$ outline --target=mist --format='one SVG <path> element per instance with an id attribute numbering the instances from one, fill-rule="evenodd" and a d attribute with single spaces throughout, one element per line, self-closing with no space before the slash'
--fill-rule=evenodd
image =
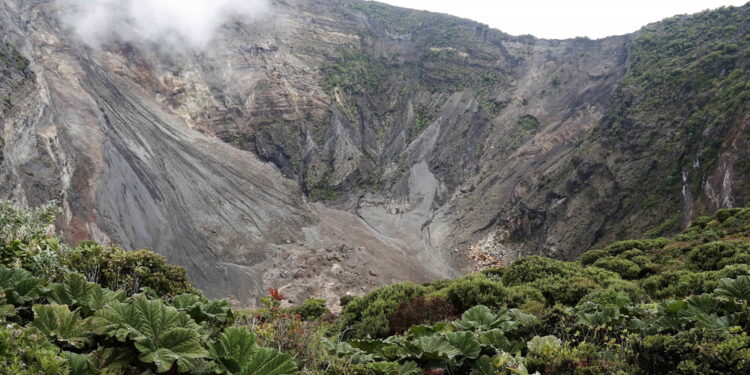
<path id="1" fill-rule="evenodd" d="M 199 49 L 210 43 L 221 26 L 237 17 L 245 19 L 260 17 L 268 13 L 269 7 L 268 0 L 59 0 L 61 21 L 74 30 L 75 34 L 86 43 L 95 47 L 114 40 L 150 42 L 177 49 L 188 47 Z"/>

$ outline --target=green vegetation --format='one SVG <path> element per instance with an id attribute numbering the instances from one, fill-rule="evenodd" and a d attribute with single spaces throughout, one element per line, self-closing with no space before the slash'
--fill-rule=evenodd
<path id="1" fill-rule="evenodd" d="M 326 88 L 331 94 L 335 88 L 340 88 L 349 94 L 358 94 L 363 91 L 371 92 L 376 91 L 381 83 L 383 75 L 383 67 L 379 64 L 362 49 L 354 48 L 342 48 L 338 50 L 338 55 L 333 62 L 322 69 L 324 76 Z"/>
<path id="2" fill-rule="evenodd" d="M 643 171 L 643 191 L 633 195 L 638 201 L 651 200 L 660 203 L 654 210 L 669 213 L 668 206 L 673 206 L 681 199 L 682 171 L 689 169 L 689 184 L 694 196 L 701 194 L 707 176 L 715 171 L 722 142 L 744 121 L 750 101 L 750 73 L 748 69 L 750 32 L 746 22 L 750 15 L 750 5 L 739 7 L 727 7 L 690 16 L 678 16 L 644 27 L 630 46 L 630 69 L 612 98 L 611 109 L 604 123 L 595 133 L 613 148 L 639 154 L 639 158 L 653 158 L 656 162 L 653 168 Z M 747 155 L 741 155 L 738 164 L 747 163 Z M 665 180 L 669 185 L 660 190 L 654 186 L 665 186 Z"/>
<path id="3" fill-rule="evenodd" d="M 523 130 L 529 132 L 534 132 L 538 129 L 539 125 L 539 121 L 535 118 L 534 117 L 529 115 L 525 115 L 520 118 L 518 122 L 519 127 Z"/>
<path id="4" fill-rule="evenodd" d="M 12 44 L 6 43 L 6 48 L 10 50 L 7 54 L 0 51 L 0 60 L 4 63 L 6 67 L 14 68 L 20 71 L 25 71 L 29 64 L 29 60 L 24 57 Z"/>
<path id="5" fill-rule="evenodd" d="M 750 367 L 750 208 L 721 210 L 711 217 L 698 217 L 688 229 L 676 237 L 623 241 L 584 253 L 577 262 L 564 262 L 536 256 L 522 258 L 506 267 L 488 269 L 453 280 L 443 280 L 424 284 L 400 283 L 378 288 L 361 297 L 341 297 L 342 313 L 338 316 L 331 314 L 321 299 L 311 299 L 296 307 L 282 308 L 283 295 L 275 288 L 261 301 L 266 307 L 254 310 L 232 310 L 226 301 L 208 301 L 185 280 L 184 268 L 166 265 L 160 256 L 144 250 L 130 252 L 89 242 L 71 248 L 48 230 L 58 211 L 52 203 L 33 210 L 21 210 L 6 202 L 0 204 L 0 364 L 18 374 L 140 374 L 163 373 L 210 374 L 433 374 L 649 374 L 667 369 L 668 374 L 745 374 Z"/>
<path id="6" fill-rule="evenodd" d="M 415 134 L 419 134 L 425 129 L 434 121 L 437 116 L 437 111 L 429 109 L 423 106 L 418 106 L 416 112 L 416 123 Z"/>
<path id="7" fill-rule="evenodd" d="M 663 238 L 615 242 L 606 248 L 585 252 L 578 262 L 563 262 L 536 256 L 523 258 L 506 267 L 486 270 L 457 279 L 419 285 L 404 283 L 379 288 L 346 304 L 341 315 L 345 344 L 330 345 L 330 352 L 384 374 L 440 370 L 455 374 L 502 374 L 539 372 L 545 374 L 648 374 L 663 371 L 670 374 L 741 374 L 750 371 L 750 234 L 750 209 L 719 210 L 713 217 L 699 217 L 686 231 L 672 239 Z M 429 310 L 412 305 L 431 306 Z M 457 321 L 455 312 L 464 314 Z"/>
<path id="8" fill-rule="evenodd" d="M 164 258 L 145 250 L 130 252 L 89 242 L 75 247 L 67 246 L 49 230 L 59 210 L 52 204 L 28 211 L 18 209 L 9 202 L 0 202 L 0 367 L 5 372 L 25 375 L 48 374 L 65 374 L 74 375 L 179 373 L 202 374 L 294 374 L 297 366 L 289 355 L 256 344 L 256 337 L 245 327 L 234 326 L 234 314 L 226 301 L 210 301 L 201 296 L 186 280 L 184 268 L 165 264 Z"/>
<path id="9" fill-rule="evenodd" d="M 317 187 L 312 189 L 308 192 L 308 196 L 311 200 L 316 201 L 325 200 L 323 201 L 334 200 L 339 197 L 339 193 L 329 187 Z"/>

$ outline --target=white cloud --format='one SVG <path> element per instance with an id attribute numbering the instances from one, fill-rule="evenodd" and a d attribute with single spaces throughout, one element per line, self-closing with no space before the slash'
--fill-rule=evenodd
<path id="1" fill-rule="evenodd" d="M 538 37 L 559 39 L 580 36 L 596 38 L 633 32 L 650 23 L 679 14 L 693 13 L 726 5 L 742 5 L 748 0 L 460 0 L 378 0 L 383 2 L 399 6 L 445 13 L 478 21 L 513 35 L 530 34 Z"/>
<path id="2" fill-rule="evenodd" d="M 177 48 L 185 46 L 201 48 L 210 42 L 219 28 L 234 17 L 250 18 L 260 16 L 269 10 L 268 0 L 57 0 L 61 6 L 60 14 L 64 23 L 73 29 L 82 40 L 91 45 L 96 46 L 115 39 L 127 41 L 137 40 L 156 43 Z"/>

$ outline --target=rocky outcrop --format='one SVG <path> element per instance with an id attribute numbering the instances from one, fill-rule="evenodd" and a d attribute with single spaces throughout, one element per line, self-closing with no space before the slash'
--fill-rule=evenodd
<path id="1" fill-rule="evenodd" d="M 481 254 L 499 254 L 502 262 L 530 252 L 569 258 L 591 247 L 636 234 L 677 217 L 685 223 L 702 212 L 744 204 L 747 188 L 747 106 L 738 104 L 720 125 L 702 128 L 705 140 L 695 143 L 675 134 L 689 119 L 687 106 L 704 106 L 707 90 L 681 87 L 668 92 L 643 83 L 644 54 L 661 56 L 648 46 L 671 42 L 674 24 L 706 24 L 702 18 L 682 18 L 645 29 L 637 34 L 600 39 L 549 40 L 511 36 L 468 20 L 356 0 L 278 0 L 264 20 L 236 20 L 225 25 L 212 43 L 200 51 L 167 51 L 146 41 L 114 41 L 95 48 L 83 43 L 58 21 L 55 1 L 12 1 L 0 3 L 0 56 L 11 56 L 0 70 L 0 91 L 2 114 L 3 196 L 32 206 L 56 198 L 66 209 L 58 227 L 74 242 L 91 238 L 132 248 L 149 247 L 188 267 L 195 282 L 212 296 L 233 296 L 248 304 L 268 286 L 284 287 L 285 294 L 297 300 L 317 294 L 329 298 L 398 280 L 424 281 L 454 275 L 465 267 L 465 249 L 481 249 Z M 722 11 L 718 21 L 737 30 L 712 37 L 724 43 L 747 43 L 747 7 Z M 697 64 L 685 66 L 689 73 L 746 80 L 747 59 L 738 46 L 736 59 L 718 69 Z M 677 50 L 703 54 L 713 40 L 697 40 Z M 709 164 L 690 166 L 707 148 L 716 151 Z M 676 164 L 686 173 L 684 183 L 670 179 Z M 669 112 L 646 98 L 659 98 Z"/>

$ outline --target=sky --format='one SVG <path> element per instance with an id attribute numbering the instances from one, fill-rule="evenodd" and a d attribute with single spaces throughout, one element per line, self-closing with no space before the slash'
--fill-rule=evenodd
<path id="1" fill-rule="evenodd" d="M 513 35 L 530 34 L 541 38 L 558 39 L 578 37 L 600 38 L 608 36 L 626 34 L 637 30 L 646 24 L 679 14 L 694 13 L 707 9 L 714 9 L 722 6 L 733 5 L 737 6 L 745 4 L 748 0 L 378 0 L 382 2 L 407 8 L 420 9 L 449 14 L 474 20 Z"/>

